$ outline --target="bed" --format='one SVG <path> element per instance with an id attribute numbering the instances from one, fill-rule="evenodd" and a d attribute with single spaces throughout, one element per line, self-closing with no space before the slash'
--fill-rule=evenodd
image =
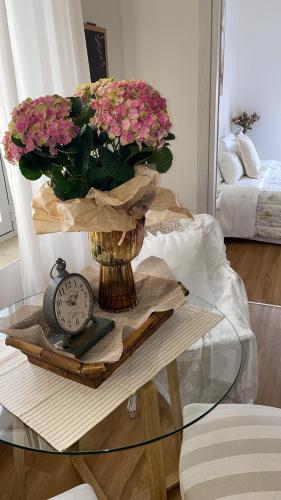
<path id="1" fill-rule="evenodd" d="M 266 161 L 261 161 L 261 168 L 258 178 L 251 178 L 244 175 L 234 184 L 227 184 L 223 181 L 218 183 L 217 191 L 216 210 L 216 217 L 221 226 L 224 236 L 229 237 L 246 238 L 272 242 L 281 244 L 281 161 L 268 160 Z"/>

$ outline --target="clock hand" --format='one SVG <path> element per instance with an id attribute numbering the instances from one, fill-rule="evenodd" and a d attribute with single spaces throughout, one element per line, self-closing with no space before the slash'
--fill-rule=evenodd
<path id="1" fill-rule="evenodd" d="M 64 301 L 67 305 L 72 306 L 76 305 L 77 299 L 77 297 L 75 297 L 74 299 L 73 294 L 72 294 L 68 296 Z"/>
<path id="2" fill-rule="evenodd" d="M 72 304 L 75 305 L 77 304 L 78 295 L 78 292 L 77 290 L 74 300 L 75 302 Z"/>

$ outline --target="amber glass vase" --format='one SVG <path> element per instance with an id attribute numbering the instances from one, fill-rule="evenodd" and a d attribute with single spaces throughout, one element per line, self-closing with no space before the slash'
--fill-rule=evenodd
<path id="1" fill-rule="evenodd" d="M 144 233 L 144 225 L 145 221 L 144 218 L 138 222 L 135 229 L 123 234 L 121 231 L 105 232 L 89 232 L 89 240 L 92 257 L 100 263 L 100 276 L 98 302 L 101 309 L 113 312 L 120 312 L 134 307 L 137 303 L 137 298 L 131 262 L 139 253 L 143 243 Z"/>

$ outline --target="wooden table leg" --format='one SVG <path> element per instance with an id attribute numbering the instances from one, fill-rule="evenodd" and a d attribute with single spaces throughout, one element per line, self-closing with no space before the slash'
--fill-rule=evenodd
<path id="1" fill-rule="evenodd" d="M 180 427 L 183 425 L 182 408 L 181 402 L 180 387 L 176 360 L 172 361 L 167 367 L 167 375 L 168 379 L 169 391 L 171 402 L 172 413 L 176 424 Z"/>
<path id="2" fill-rule="evenodd" d="M 25 449 L 21 448 L 13 447 L 13 456 L 15 475 L 15 489 L 16 495 L 15 500 L 26 500 L 27 496 L 26 479 Z M 26 445 L 26 436 L 25 427 L 21 420 L 14 416 L 13 419 L 13 431 L 15 438 L 15 442 L 20 445 Z"/>
<path id="3" fill-rule="evenodd" d="M 167 500 L 166 482 L 164 460 L 162 444 L 161 440 L 145 446 L 145 451 L 149 474 L 150 494 L 151 500 Z M 160 436 L 161 432 L 160 419 L 158 401 L 158 393 L 156 388 L 151 381 L 142 387 L 141 391 L 142 420 L 146 439 L 150 439 L 156 436 Z"/>
<path id="4" fill-rule="evenodd" d="M 82 480 L 86 483 L 90 484 L 93 488 L 99 500 L 108 500 L 108 498 L 105 494 L 94 476 L 92 472 L 89 468 L 84 459 L 83 456 L 73 456 L 71 459 L 73 465 Z"/>
<path id="5" fill-rule="evenodd" d="M 175 424 L 179 427 L 182 427 L 183 423 L 182 410 L 179 379 L 178 375 L 177 362 L 176 360 L 172 361 L 167 367 L 167 375 L 168 381 L 169 391 L 171 402 L 171 409 Z M 180 454 L 181 445 L 182 439 L 182 432 L 178 432 L 175 436 L 177 442 L 178 454 Z"/>
<path id="6" fill-rule="evenodd" d="M 163 449 L 161 440 L 151 444 L 145 445 L 145 451 L 149 475 L 149 491 L 146 490 L 135 497 L 135 500 L 141 500 L 145 499 L 156 500 L 167 500 L 167 491 L 169 491 L 179 484 L 178 471 L 172 473 L 167 477 L 165 473 L 165 469 Z M 141 401 L 141 413 L 145 436 L 147 440 L 161 435 L 161 430 L 158 397 L 158 391 L 153 383 L 149 382 L 140 389 Z M 172 414 L 176 425 L 182 427 L 182 412 L 179 381 L 176 361 L 174 361 L 167 366 L 167 372 Z M 108 500 L 93 474 L 82 456 L 72 456 L 72 463 L 82 480 L 92 485 L 96 492 L 99 500 Z M 178 442 L 180 453 L 181 439 L 181 433 L 177 433 L 176 438 Z"/>
<path id="7" fill-rule="evenodd" d="M 25 450 L 19 448 L 13 447 L 13 454 L 15 474 L 15 478 L 16 486 L 15 484 L 16 492 L 16 500 L 26 500 L 26 481 L 25 458 Z"/>

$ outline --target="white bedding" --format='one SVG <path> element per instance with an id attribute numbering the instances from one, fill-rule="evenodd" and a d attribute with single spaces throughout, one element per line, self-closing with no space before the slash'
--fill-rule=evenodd
<path id="1" fill-rule="evenodd" d="M 277 161 L 261 161 L 262 166 L 259 179 L 243 177 L 234 185 L 229 185 L 222 183 L 217 187 L 222 193 L 220 200 L 220 204 L 217 211 L 217 218 L 221 225 L 225 237 L 232 237 L 251 238 L 255 237 L 277 239 L 281 239 L 281 162 Z"/>

